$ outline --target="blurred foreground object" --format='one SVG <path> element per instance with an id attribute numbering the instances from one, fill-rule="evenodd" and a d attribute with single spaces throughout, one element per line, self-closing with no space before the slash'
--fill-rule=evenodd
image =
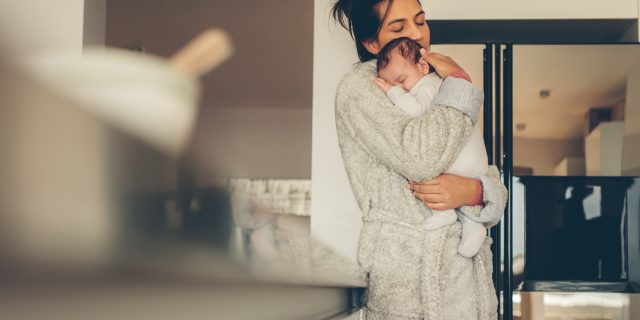
<path id="1" fill-rule="evenodd" d="M 81 56 L 65 52 L 41 54 L 29 57 L 23 63 L 24 70 L 53 91 L 65 96 L 110 124 L 172 155 L 176 155 L 182 151 L 192 132 L 197 112 L 200 93 L 198 77 L 212 70 L 231 56 L 232 51 L 229 38 L 222 30 L 211 29 L 202 33 L 181 50 L 170 60 L 113 48 L 87 48 Z"/>
<path id="2" fill-rule="evenodd" d="M 305 234 L 288 233 L 275 227 L 278 256 L 295 255 L 291 267 L 272 277 L 264 268 L 253 273 L 243 262 L 229 258 L 235 229 L 226 207 L 226 195 L 215 188 L 193 188 L 181 184 L 180 152 L 188 140 L 198 108 L 199 84 L 196 76 L 209 70 L 222 60 L 178 59 L 180 67 L 160 58 L 111 49 L 101 50 L 93 49 L 81 56 L 58 53 L 43 54 L 18 64 L 0 60 L 0 267 L 0 319 L 275 319 L 340 318 L 355 307 L 354 291 L 365 284 L 360 273 L 359 277 L 337 276 L 329 268 L 343 265 L 330 251 L 315 243 Z M 304 265 L 304 272 L 295 272 L 296 264 Z M 320 269 L 327 270 L 326 276 L 316 278 Z"/>
<path id="3" fill-rule="evenodd" d="M 111 125 L 164 151 L 175 155 L 181 151 L 191 132 L 198 107 L 199 89 L 197 78 L 178 72 L 162 59 L 118 49 L 96 49 L 87 49 L 80 57 L 64 53 L 47 54 L 30 57 L 24 62 L 24 70 L 35 79 L 51 90 L 69 99 Z"/>
<path id="4" fill-rule="evenodd" d="M 193 129 L 200 93 L 198 75 L 214 68 L 210 62 L 189 64 L 198 74 L 187 74 L 162 58 L 114 49 L 93 48 L 80 55 L 72 52 L 43 52 L 18 60 L 0 61 L 0 179 L 0 225 L 1 231 L 0 257 L 10 257 L 28 265 L 52 270 L 57 268 L 106 266 L 113 263 L 122 230 L 123 194 L 173 190 L 177 188 L 176 158 L 186 143 Z M 212 54 L 218 63 L 223 60 L 212 47 L 198 46 L 200 55 Z M 228 39 L 216 45 L 230 47 Z M 183 52 L 193 51 L 189 45 Z"/>
<path id="5" fill-rule="evenodd" d="M 199 35 L 171 57 L 170 62 L 173 67 L 186 73 L 198 76 L 203 75 L 215 68 L 230 57 L 233 51 L 229 37 L 225 32 L 219 29 L 209 29 Z"/>

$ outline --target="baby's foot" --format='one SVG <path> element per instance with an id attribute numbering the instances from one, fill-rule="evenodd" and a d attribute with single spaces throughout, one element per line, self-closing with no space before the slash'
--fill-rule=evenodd
<path id="1" fill-rule="evenodd" d="M 462 236 L 461 241 L 458 248 L 458 252 L 465 257 L 470 258 L 476 255 L 480 249 L 486 237 L 486 230 L 482 224 L 478 223 L 468 223 L 464 225 L 462 231 Z"/>
<path id="2" fill-rule="evenodd" d="M 457 216 L 454 210 L 448 210 L 446 211 L 436 212 L 430 217 L 424 221 L 423 226 L 424 229 L 430 231 L 439 229 L 445 226 L 453 224 L 457 220 Z"/>

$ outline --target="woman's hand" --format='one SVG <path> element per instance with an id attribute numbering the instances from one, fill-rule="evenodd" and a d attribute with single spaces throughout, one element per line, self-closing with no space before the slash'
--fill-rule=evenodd
<path id="1" fill-rule="evenodd" d="M 470 79 L 470 78 L 463 68 L 458 65 L 453 59 L 440 53 L 429 52 L 424 48 L 420 50 L 421 56 L 420 63 L 426 63 L 434 68 L 437 73 L 442 79 L 446 79 L 450 75 L 460 75 L 464 78 Z"/>
<path id="2" fill-rule="evenodd" d="M 414 191 L 414 195 L 422 201 L 428 207 L 433 210 L 441 211 L 451 209 L 458 208 L 464 205 L 473 205 L 478 197 L 478 190 L 481 190 L 481 183 L 478 179 L 469 178 L 448 174 L 443 174 L 432 180 L 421 182 L 410 182 L 409 188 Z"/>

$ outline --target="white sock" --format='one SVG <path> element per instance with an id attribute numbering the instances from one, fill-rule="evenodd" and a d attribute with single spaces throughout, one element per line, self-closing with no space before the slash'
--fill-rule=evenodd
<path id="1" fill-rule="evenodd" d="M 454 210 L 447 210 L 445 211 L 432 211 L 432 216 L 425 220 L 423 224 L 423 228 L 430 231 L 439 229 L 445 226 L 452 224 L 457 220 L 457 216 Z"/>
<path id="2" fill-rule="evenodd" d="M 484 242 L 487 233 L 485 228 L 481 223 L 473 222 L 467 222 L 462 224 L 462 236 L 461 241 L 458 248 L 458 252 L 465 257 L 470 258 L 476 255 Z"/>

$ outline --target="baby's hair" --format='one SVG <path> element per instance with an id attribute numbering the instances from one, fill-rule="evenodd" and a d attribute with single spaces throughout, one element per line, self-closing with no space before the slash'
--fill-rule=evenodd
<path id="1" fill-rule="evenodd" d="M 378 54 L 377 61 L 377 71 L 379 72 L 389 64 L 392 52 L 397 48 L 402 56 L 408 60 L 414 63 L 418 63 L 421 57 L 420 50 L 422 47 L 419 43 L 415 41 L 405 37 L 401 37 L 390 41 L 384 46 Z"/>

